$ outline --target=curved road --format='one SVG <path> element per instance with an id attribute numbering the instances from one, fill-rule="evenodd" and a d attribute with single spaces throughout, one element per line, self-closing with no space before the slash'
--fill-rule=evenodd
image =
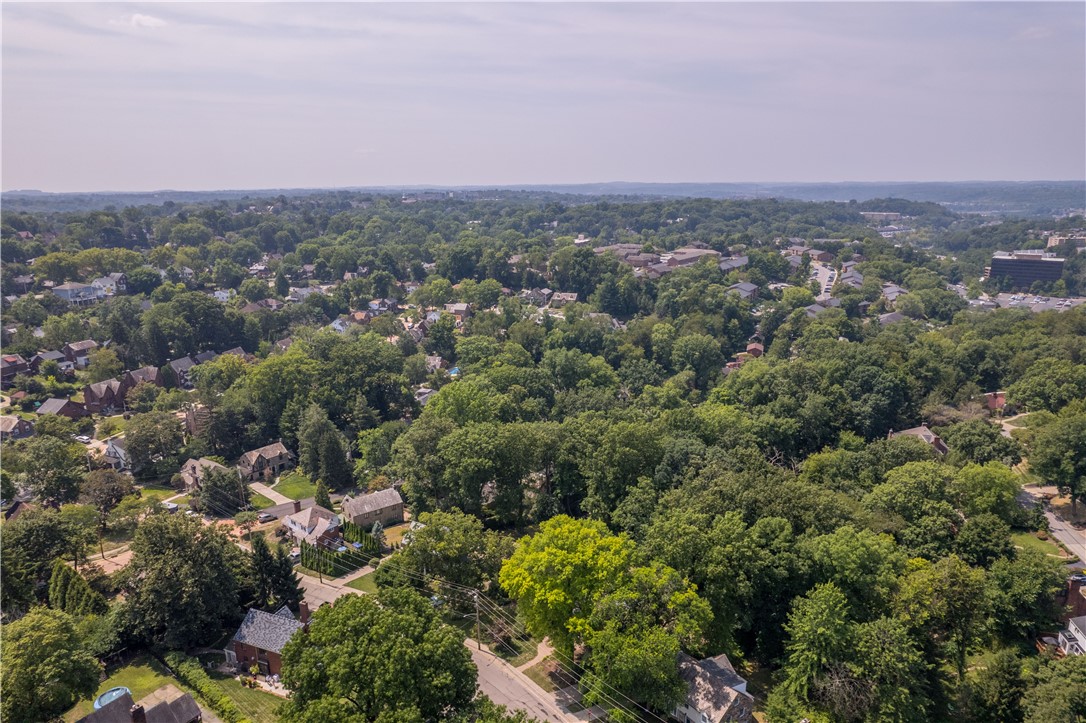
<path id="1" fill-rule="evenodd" d="M 1078 556 L 1080 562 L 1075 563 L 1076 568 L 1086 563 L 1086 531 L 1078 529 L 1051 511 L 1050 507 L 1046 502 L 1043 509 L 1049 524 L 1050 534 L 1062 543 L 1074 554 Z M 1018 495 L 1019 503 L 1026 507 L 1031 507 L 1037 502 L 1045 502 L 1045 494 L 1053 494 L 1057 491 L 1055 487 L 1035 487 L 1031 488 L 1023 488 Z"/>

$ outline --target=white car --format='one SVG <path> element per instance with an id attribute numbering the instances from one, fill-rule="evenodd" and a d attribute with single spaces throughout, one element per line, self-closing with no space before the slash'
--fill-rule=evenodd
<path id="1" fill-rule="evenodd" d="M 90 443 L 92 441 L 91 438 L 85 435 L 75 435 L 75 440 L 81 443 L 86 444 Z"/>

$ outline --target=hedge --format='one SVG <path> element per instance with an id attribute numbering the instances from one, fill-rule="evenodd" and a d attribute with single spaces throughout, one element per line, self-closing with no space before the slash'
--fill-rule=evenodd
<path id="1" fill-rule="evenodd" d="M 251 723 L 241 712 L 232 699 L 225 694 L 221 687 L 210 678 L 198 660 L 177 651 L 166 654 L 165 659 L 166 664 L 184 684 L 196 692 L 197 696 L 227 723 Z"/>

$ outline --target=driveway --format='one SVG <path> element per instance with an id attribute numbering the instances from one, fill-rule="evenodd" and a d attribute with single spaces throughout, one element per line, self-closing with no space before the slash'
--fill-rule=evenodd
<path id="1" fill-rule="evenodd" d="M 293 505 L 293 500 L 273 490 L 264 484 L 257 482 L 249 483 L 250 490 L 267 498 L 277 505 L 283 505 L 288 504 Z"/>
<path id="2" fill-rule="evenodd" d="M 1086 531 L 1075 528 L 1071 524 L 1055 514 L 1045 500 L 1045 494 L 1056 494 L 1056 487 L 1037 487 L 1023 488 L 1018 495 L 1019 503 L 1026 507 L 1031 507 L 1037 502 L 1044 502 L 1044 513 L 1048 521 L 1050 534 L 1067 547 L 1071 552 L 1079 557 L 1080 561 L 1074 565 L 1079 567 L 1086 563 Z"/>

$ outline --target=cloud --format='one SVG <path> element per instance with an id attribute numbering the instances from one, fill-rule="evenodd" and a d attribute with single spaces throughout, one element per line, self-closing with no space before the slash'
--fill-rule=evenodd
<path id="1" fill-rule="evenodd" d="M 160 18 L 140 13 L 135 13 L 127 18 L 126 24 L 136 28 L 156 28 L 166 26 L 166 21 Z"/>

